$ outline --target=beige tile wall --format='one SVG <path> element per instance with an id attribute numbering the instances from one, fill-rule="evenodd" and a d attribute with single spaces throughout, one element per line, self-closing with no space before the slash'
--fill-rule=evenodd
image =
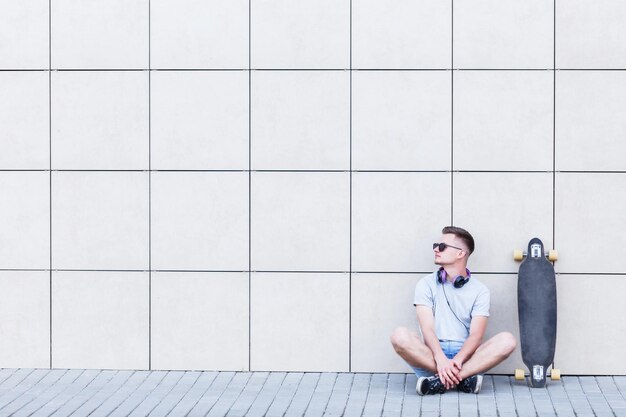
<path id="1" fill-rule="evenodd" d="M 536 235 L 561 251 L 557 269 L 559 321 L 556 363 L 564 374 L 626 374 L 626 366 L 620 360 L 624 326 L 621 301 L 626 275 L 626 164 L 624 3 L 620 0 L 559 2 L 539 0 L 468 0 L 454 3 L 424 0 L 374 1 L 117 0 L 111 1 L 38 1 L 0 3 L 0 367 L 76 367 L 99 368 L 409 372 L 389 346 L 389 333 L 399 324 L 417 329 L 411 299 L 416 281 L 433 269 L 431 247 L 442 226 L 452 223 L 470 229 L 478 245 L 469 267 L 491 289 L 492 311 L 488 336 L 506 330 L 517 334 L 516 265 L 510 253 Z M 509 373 L 521 365 L 519 350 L 492 372 Z"/>

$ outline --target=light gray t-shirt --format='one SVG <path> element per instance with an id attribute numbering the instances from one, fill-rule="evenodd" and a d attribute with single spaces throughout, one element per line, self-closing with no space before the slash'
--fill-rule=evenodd
<path id="1" fill-rule="evenodd" d="M 490 294 L 486 286 L 473 277 L 461 288 L 455 288 L 451 282 L 446 281 L 445 284 L 440 284 L 437 279 L 437 271 L 421 279 L 417 284 L 415 289 L 414 306 L 423 305 L 432 309 L 435 320 L 435 331 L 439 340 L 447 340 L 464 342 L 468 336 L 471 319 L 476 316 L 489 316 Z"/>

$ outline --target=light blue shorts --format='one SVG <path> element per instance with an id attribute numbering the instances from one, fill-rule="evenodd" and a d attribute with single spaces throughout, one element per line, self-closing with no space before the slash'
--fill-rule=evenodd
<path id="1" fill-rule="evenodd" d="M 447 340 L 441 341 L 440 339 L 440 344 L 443 351 L 447 358 L 453 359 L 463 346 L 464 342 L 452 341 Z M 426 377 L 435 375 L 434 373 L 428 370 L 411 366 L 418 378 L 424 376 Z"/>

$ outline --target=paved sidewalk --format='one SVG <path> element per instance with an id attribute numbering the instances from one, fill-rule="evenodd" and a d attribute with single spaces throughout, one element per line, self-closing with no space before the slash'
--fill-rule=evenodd
<path id="1" fill-rule="evenodd" d="M 562 381 L 548 382 L 548 389 L 532 389 L 508 376 L 486 376 L 480 395 L 451 392 L 441 395 L 422 397 L 415 394 L 416 376 L 409 374 L 299 373 L 269 372 L 214 372 L 6 369 L 0 369 L 0 416 L 206 416 L 502 416 L 626 416 L 626 377 L 563 377 Z"/>

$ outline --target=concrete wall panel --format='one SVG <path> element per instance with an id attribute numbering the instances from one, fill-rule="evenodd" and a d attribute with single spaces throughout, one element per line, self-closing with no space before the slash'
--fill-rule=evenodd
<path id="1" fill-rule="evenodd" d="M 452 39 L 450 16 L 452 4 L 448 2 L 431 2 L 426 0 L 412 1 L 397 1 L 384 3 L 372 0 L 361 0 L 352 4 L 353 43 L 352 47 L 353 67 L 361 69 L 369 68 L 376 69 L 434 69 L 449 68 L 451 63 L 450 51 Z"/>
<path id="2" fill-rule="evenodd" d="M 149 365 L 149 273 L 125 272 L 72 272 L 54 272 L 52 276 L 52 367 L 59 368 L 146 369 Z"/>
<path id="3" fill-rule="evenodd" d="M 450 168 L 451 132 L 451 74 L 445 71 L 360 71 L 353 74 L 352 104 L 352 165 L 354 170 L 438 170 Z"/>
<path id="4" fill-rule="evenodd" d="M 152 278 L 152 338 L 151 345 L 153 369 L 175 369 L 194 370 L 213 369 L 239 371 L 248 369 L 249 342 L 248 273 L 200 273 L 181 272 L 177 273 L 153 273 Z"/>
<path id="5" fill-rule="evenodd" d="M 349 274 L 317 274 L 253 273 L 251 280 L 251 342 L 250 350 L 252 371 L 280 370 L 287 371 L 327 371 L 344 372 L 349 370 Z"/>
<path id="6" fill-rule="evenodd" d="M 49 75 L 45 72 L 19 72 L 0 72 L 0 124 L 2 128 L 2 139 L 0 143 L 0 169 L 49 169 L 50 151 L 49 82 Z"/>
<path id="7" fill-rule="evenodd" d="M 45 0 L 36 0 L 20 2 L 4 1 L 0 4 L 0 39 L 4 40 L 0 49 L 0 69 L 47 69 L 49 65 L 49 2 Z"/>
<path id="8" fill-rule="evenodd" d="M 25 172 L 5 171 L 0 173 L 0 244 L 0 269 L 44 269 L 50 267 L 50 223 L 49 200 L 49 172 Z"/>
<path id="9" fill-rule="evenodd" d="M 18 368 L 23 367 L 30 368 L 50 368 L 50 273 L 46 271 L 1 271 L 0 276 L 0 334 L 0 368 Z"/>
<path id="10" fill-rule="evenodd" d="M 504 69 L 508 68 L 525 69 L 538 68 L 542 69 L 553 68 L 553 7 L 553 3 L 541 0 L 531 0 L 520 2 L 513 0 L 470 0 L 454 4 L 454 40 L 453 51 L 455 68 L 474 69 Z"/>
<path id="11" fill-rule="evenodd" d="M 151 42 L 151 64 L 153 68 L 171 69 L 244 68 L 248 67 L 248 39 L 249 3 L 245 0 L 222 0 L 209 2 L 200 0 L 156 0 L 150 2 Z"/>

